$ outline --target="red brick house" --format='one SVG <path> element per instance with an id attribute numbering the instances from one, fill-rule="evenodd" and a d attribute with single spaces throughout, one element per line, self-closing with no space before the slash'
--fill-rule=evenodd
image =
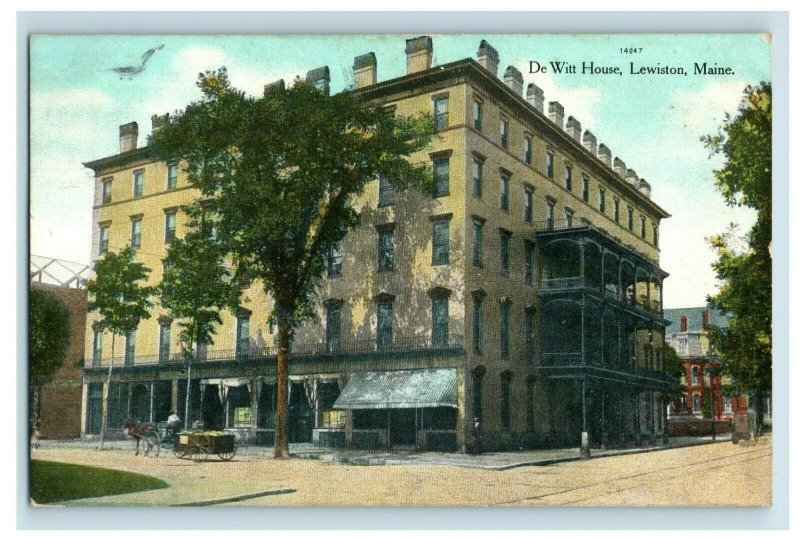
<path id="1" fill-rule="evenodd" d="M 727 326 L 727 319 L 721 312 L 705 307 L 664 309 L 664 317 L 672 323 L 666 328 L 666 342 L 674 348 L 683 362 L 684 373 L 680 381 L 684 387 L 682 396 L 668 406 L 669 415 L 685 415 L 702 416 L 708 399 L 712 400 L 712 411 L 714 420 L 731 419 L 735 411 L 746 411 L 748 407 L 747 397 L 731 395 L 723 392 L 723 387 L 727 383 L 715 368 L 719 367 L 719 358 L 714 355 L 709 343 L 708 332 L 710 325 L 722 327 Z"/>

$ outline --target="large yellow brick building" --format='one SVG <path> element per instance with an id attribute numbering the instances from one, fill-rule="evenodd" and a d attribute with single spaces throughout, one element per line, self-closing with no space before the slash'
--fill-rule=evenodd
<path id="1" fill-rule="evenodd" d="M 543 92 L 531 82 L 524 93 L 523 75 L 512 65 L 498 78 L 499 54 L 487 42 L 480 42 L 477 61 L 468 58 L 432 68 L 433 42 L 428 36 L 406 40 L 407 75 L 378 83 L 376 55 L 369 53 L 354 59 L 354 92 L 371 104 L 392 108 L 399 116 L 431 112 L 438 132 L 428 149 L 410 159 L 431 164 L 438 189 L 433 197 L 412 190 L 395 194 L 388 178 L 371 183 L 358 202 L 361 224 L 329 255 L 328 272 L 318 289 L 317 317 L 297 331 L 290 357 L 289 438 L 332 446 L 459 449 L 578 444 L 619 445 L 664 433 L 664 405 L 659 392 L 671 385 L 660 364 L 664 322 L 661 306 L 664 272 L 659 269 L 658 225 L 668 214 L 650 199 L 650 186 L 595 137 L 553 100 L 545 113 Z M 177 353 L 177 328 L 157 310 L 130 337 L 116 339 L 114 381 L 110 390 L 110 426 L 118 428 L 127 416 L 163 421 L 171 411 L 236 431 L 248 441 L 271 444 L 274 422 L 274 338 L 267 321 L 272 304 L 255 282 L 236 313 L 226 313 L 214 345 L 200 351 L 191 371 L 190 399 L 186 408 L 188 368 Z M 186 221 L 179 207 L 198 197 L 179 165 L 158 162 L 148 146 L 137 148 L 138 126 L 120 126 L 120 153 L 85 164 L 96 172 L 93 257 L 134 244 L 139 260 L 152 269 L 151 283 L 159 283 L 170 237 L 181 235 Z M 93 353 L 84 372 L 83 434 L 98 433 L 104 378 L 111 355 L 111 338 L 89 315 L 85 350 Z M 306 79 L 327 92 L 328 68 L 311 70 Z M 153 116 L 153 130 L 166 119 Z"/>

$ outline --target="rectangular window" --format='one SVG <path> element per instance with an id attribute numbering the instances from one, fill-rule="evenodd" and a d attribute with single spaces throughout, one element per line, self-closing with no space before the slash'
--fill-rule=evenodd
<path id="1" fill-rule="evenodd" d="M 437 131 L 447 128 L 448 124 L 448 97 L 439 97 L 433 100 L 434 118 L 434 126 Z"/>
<path id="2" fill-rule="evenodd" d="M 433 223 L 432 248 L 432 265 L 442 265 L 449 264 L 449 239 L 450 235 L 449 228 L 449 220 L 438 220 Z"/>
<path id="3" fill-rule="evenodd" d="M 627 226 L 629 230 L 629 231 L 633 231 L 633 209 L 629 206 L 627 209 Z"/>
<path id="4" fill-rule="evenodd" d="M 377 306 L 378 314 L 377 320 L 378 330 L 378 350 L 385 350 L 391 348 L 393 337 L 393 301 L 388 299 L 379 301 Z"/>
<path id="5" fill-rule="evenodd" d="M 378 206 L 381 207 L 391 206 L 395 204 L 395 193 L 392 185 L 390 181 L 381 175 L 378 181 L 379 185 Z"/>
<path id="6" fill-rule="evenodd" d="M 378 231 L 378 272 L 394 271 L 394 231 L 390 229 Z"/>
<path id="7" fill-rule="evenodd" d="M 511 232 L 500 228 L 500 268 L 501 274 L 508 275 L 510 267 L 510 248 Z"/>
<path id="8" fill-rule="evenodd" d="M 447 347 L 448 343 L 449 302 L 449 298 L 445 296 L 437 296 L 432 299 L 432 343 L 433 347 Z"/>
<path id="9" fill-rule="evenodd" d="M 510 178 L 507 174 L 501 174 L 500 179 L 500 209 L 508 213 L 509 209 L 509 200 Z"/>
<path id="10" fill-rule="evenodd" d="M 508 359 L 510 356 L 510 311 L 511 303 L 507 302 L 503 302 L 500 306 L 500 354 L 502 359 Z"/>
<path id="11" fill-rule="evenodd" d="M 530 187 L 526 187 L 524 193 L 525 200 L 524 203 L 524 218 L 525 222 L 529 223 L 533 223 L 533 191 Z"/>
<path id="12" fill-rule="evenodd" d="M 167 189 L 173 189 L 177 187 L 178 173 L 178 167 L 177 163 L 169 163 L 167 171 Z"/>
<path id="13" fill-rule="evenodd" d="M 645 217 L 640 217 L 640 229 L 641 237 L 646 240 L 646 221 Z"/>
<path id="14" fill-rule="evenodd" d="M 170 351 L 170 340 L 171 328 L 169 324 L 163 323 L 159 325 L 159 362 L 164 363 L 168 362 Z"/>
<path id="15" fill-rule="evenodd" d="M 102 204 L 110 203 L 112 200 L 111 192 L 112 186 L 112 178 L 107 178 L 102 181 Z"/>
<path id="16" fill-rule="evenodd" d="M 478 266 L 483 266 L 483 236 L 484 220 L 474 219 L 473 222 L 473 265 Z"/>
<path id="17" fill-rule="evenodd" d="M 166 281 L 166 277 L 168 272 L 174 265 L 166 259 L 162 259 L 162 287 L 163 295 L 167 297 L 172 296 L 172 286 Z"/>
<path id="18" fill-rule="evenodd" d="M 109 244 L 109 226 L 101 226 L 99 232 L 99 255 L 103 255 L 108 252 Z"/>
<path id="19" fill-rule="evenodd" d="M 589 203 L 589 177 L 585 173 L 582 177 L 582 201 Z"/>
<path id="20" fill-rule="evenodd" d="M 95 330 L 93 340 L 92 363 L 94 367 L 100 366 L 102 358 L 102 347 L 103 335 L 102 330 Z"/>
<path id="21" fill-rule="evenodd" d="M 433 170 L 435 181 L 435 190 L 434 197 L 440 197 L 449 195 L 449 158 L 438 158 L 433 160 Z"/>
<path id="22" fill-rule="evenodd" d="M 571 191 L 572 189 L 572 170 L 571 166 L 565 166 L 564 177 L 564 186 L 566 190 Z"/>
<path id="23" fill-rule="evenodd" d="M 335 352 L 340 349 L 341 331 L 341 304 L 337 302 L 327 304 L 326 323 L 326 343 L 328 352 Z"/>
<path id="24" fill-rule="evenodd" d="M 500 134 L 501 144 L 503 148 L 508 148 L 509 138 L 509 121 L 503 118 L 500 122 Z"/>
<path id="25" fill-rule="evenodd" d="M 176 227 L 176 211 L 170 211 L 165 213 L 165 243 L 171 242 L 175 239 Z"/>
<path id="26" fill-rule="evenodd" d="M 477 354 L 483 350 L 483 297 L 474 296 L 473 299 L 473 349 Z"/>
<path id="27" fill-rule="evenodd" d="M 343 247 L 343 240 L 334 243 L 331 248 L 328 259 L 328 278 L 340 277 L 342 273 Z"/>
<path id="28" fill-rule="evenodd" d="M 526 347 L 526 358 L 527 362 L 532 363 L 534 359 L 535 349 L 535 312 L 532 310 L 526 310 L 524 326 L 524 332 Z"/>
<path id="29" fill-rule="evenodd" d="M 732 401 L 730 396 L 723 396 L 723 409 L 724 413 L 731 413 L 732 411 Z"/>
<path id="30" fill-rule="evenodd" d="M 531 137 L 526 135 L 524 138 L 524 159 L 526 164 L 530 164 L 532 161 L 532 141 Z"/>
<path id="31" fill-rule="evenodd" d="M 702 412 L 701 403 L 701 398 L 699 394 L 694 394 L 692 397 L 692 402 L 693 412 L 694 414 L 698 414 Z"/>
<path id="32" fill-rule="evenodd" d="M 570 209 L 569 208 L 565 209 L 565 223 L 568 228 L 572 227 L 573 225 L 574 212 Z"/>
<path id="33" fill-rule="evenodd" d="M 483 160 L 474 157 L 473 162 L 473 187 L 472 192 L 474 197 L 482 198 L 483 174 L 483 170 L 484 164 Z"/>
<path id="34" fill-rule="evenodd" d="M 659 243 L 658 234 L 658 226 L 657 224 L 653 224 L 652 228 L 653 234 L 653 245 L 658 248 L 658 241 Z"/>
<path id="35" fill-rule="evenodd" d="M 554 225 L 554 218 L 555 202 L 548 200 L 548 206 L 546 224 L 547 229 L 553 229 Z"/>
<path id="36" fill-rule="evenodd" d="M 141 233 L 142 221 L 141 217 L 131 219 L 131 233 L 130 244 L 131 248 L 135 249 L 141 247 Z"/>
<path id="37" fill-rule="evenodd" d="M 620 216 L 620 200 L 616 198 L 614 200 L 614 221 L 619 224 Z"/>
<path id="38" fill-rule="evenodd" d="M 237 359 L 247 358 L 249 354 L 250 339 L 249 328 L 250 315 L 240 315 L 237 317 L 236 330 L 236 355 Z"/>
<path id="39" fill-rule="evenodd" d="M 133 197 L 138 197 L 143 195 L 144 175 L 144 170 L 133 171 Z"/>
<path id="40" fill-rule="evenodd" d="M 136 338 L 136 330 L 125 333 L 125 339 L 124 362 L 125 365 L 130 365 L 134 363 L 135 354 Z"/>
<path id="41" fill-rule="evenodd" d="M 553 178 L 554 174 L 554 155 L 552 151 L 547 151 L 546 158 L 546 171 L 548 178 Z"/>
<path id="42" fill-rule="evenodd" d="M 691 384 L 693 385 L 697 385 L 699 381 L 699 368 L 696 366 L 692 366 L 691 369 Z"/>
<path id="43" fill-rule="evenodd" d="M 528 285 L 533 285 L 534 273 L 534 262 L 535 246 L 531 241 L 525 240 L 525 283 Z"/>
<path id="44" fill-rule="evenodd" d="M 481 101 L 475 100 L 473 103 L 473 114 L 474 126 L 475 130 L 480 131 L 482 130 L 482 125 L 483 109 Z"/>
<path id="45" fill-rule="evenodd" d="M 604 188 L 599 190 L 598 203 L 599 209 L 601 213 L 605 213 L 606 207 L 606 201 L 605 192 Z"/>
<path id="46" fill-rule="evenodd" d="M 511 378 L 510 374 L 504 373 L 501 377 L 501 392 L 500 415 L 501 424 L 503 429 L 508 430 L 510 429 L 511 419 L 511 401 L 510 397 L 511 391 Z"/>

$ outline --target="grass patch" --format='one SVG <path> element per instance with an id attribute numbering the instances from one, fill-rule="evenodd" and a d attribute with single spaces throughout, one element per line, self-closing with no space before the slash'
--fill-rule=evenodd
<path id="1" fill-rule="evenodd" d="M 169 486 L 167 482 L 150 476 L 122 471 L 64 463 L 35 460 L 31 460 L 30 475 L 30 486 L 31 498 L 36 502 L 42 504 L 85 498 L 122 494 L 164 488 Z"/>

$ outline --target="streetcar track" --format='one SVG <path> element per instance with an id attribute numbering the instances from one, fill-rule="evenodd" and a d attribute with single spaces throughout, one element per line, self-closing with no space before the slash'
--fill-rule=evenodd
<path id="1" fill-rule="evenodd" d="M 556 491 L 540 495 L 509 500 L 504 502 L 500 502 L 495 505 L 509 505 L 526 501 L 530 501 L 541 500 L 548 497 L 584 489 L 603 485 L 609 483 L 648 476 L 667 471 L 687 468 L 699 465 L 723 460 L 744 455 L 750 455 L 754 453 L 763 452 L 763 449 L 753 449 L 747 451 L 730 453 L 726 453 L 724 456 L 673 466 L 662 468 L 655 471 L 648 471 L 610 479 L 606 479 L 602 481 Z M 771 449 L 767 453 L 752 458 L 762 458 L 770 455 Z"/>

